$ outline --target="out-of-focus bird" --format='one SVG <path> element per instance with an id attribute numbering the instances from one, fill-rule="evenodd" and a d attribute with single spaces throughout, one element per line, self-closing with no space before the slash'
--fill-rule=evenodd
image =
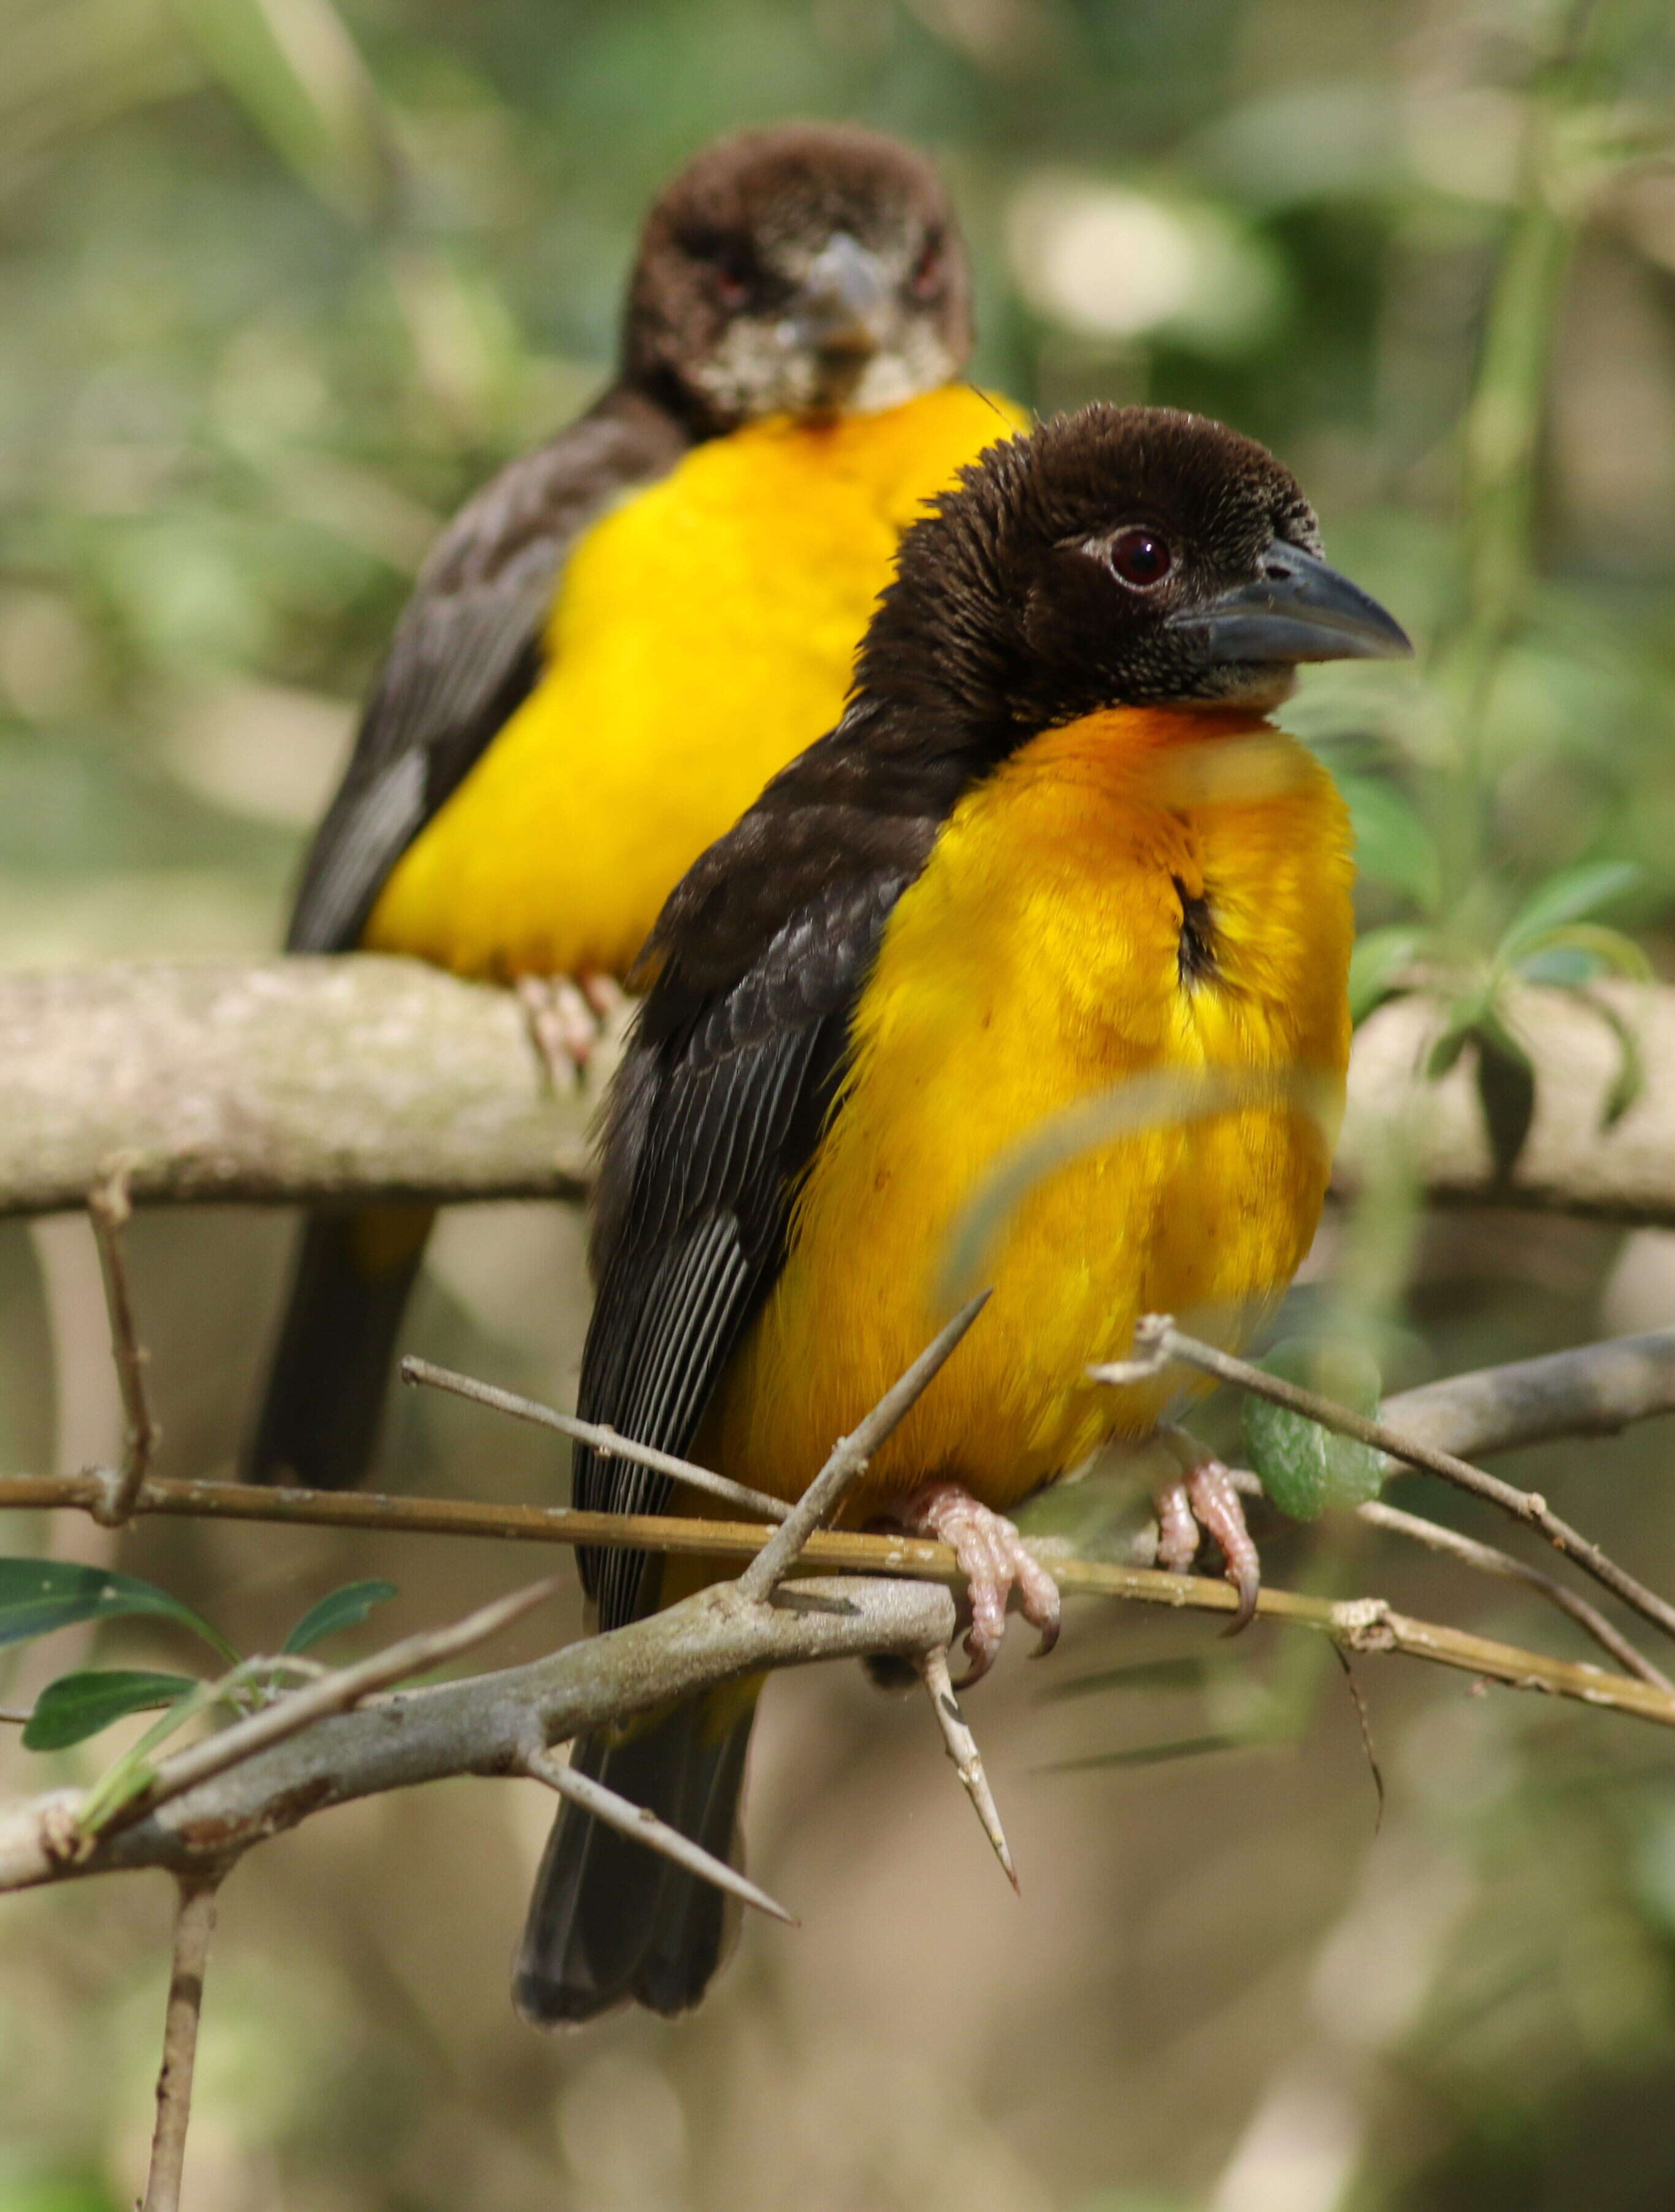
<path id="1" fill-rule="evenodd" d="M 578 423 L 505 470 L 456 518 L 428 560 L 375 685 L 347 772 L 309 854 L 287 945 L 300 953 L 364 948 L 415 955 L 467 975 L 518 982 L 555 1074 L 580 1058 L 672 885 L 780 769 L 840 714 L 857 646 L 904 526 L 1015 416 L 958 379 L 971 344 L 968 266 L 950 205 L 930 164 L 899 143 L 854 130 L 797 126 L 748 133 L 713 144 L 668 186 L 650 211 L 629 286 L 616 380 Z M 385 1207 L 309 1219 L 247 1467 L 255 1477 L 339 1487 L 360 1479 L 373 1455 L 396 1333 L 434 1218 L 427 1210 Z"/>
<path id="2" fill-rule="evenodd" d="M 951 1541 L 968 1579 L 974 1668 L 993 1655 L 1010 1589 L 1050 1640 L 1058 1592 L 1002 1514 L 1112 1437 L 1148 1435 L 1192 1388 L 1178 1372 L 1119 1390 L 1090 1382 L 1088 1364 L 1122 1354 L 1143 1312 L 1210 1313 L 1231 1342 L 1283 1293 L 1317 1225 L 1347 1057 L 1352 842 L 1344 808 L 1326 769 L 1267 720 L 1303 662 L 1406 652 L 1389 615 L 1323 562 L 1315 519 L 1293 477 L 1260 447 L 1210 421 L 1161 410 L 1096 407 L 996 447 L 905 538 L 841 724 L 782 772 L 673 893 L 647 951 L 655 974 L 612 1093 L 594 1235 L 598 1297 L 582 1368 L 582 1413 L 790 1498 L 948 1317 L 950 1245 L 998 1168 L 1066 1110 L 1127 1085 L 1160 1092 L 1151 1117 L 1059 1160 L 991 1234 L 980 1269 L 990 1302 L 944 1369 L 872 1461 L 847 1509 Z M 674 2013 L 702 1994 L 724 1942 L 720 1893 L 567 1806 L 548 1850 L 517 1972 L 518 2002 L 537 2022 L 582 2020 L 626 1997 Z M 726 1857 L 731 1854 L 755 1684 L 682 1705 L 577 1749 L 581 1767 Z M 1173 1431 L 1180 1477 L 1162 1501 L 1174 1564 L 1189 1565 L 1204 1522 L 1252 1603 L 1255 1558 L 1226 1474 Z M 602 1626 L 628 1622 L 691 1587 L 690 1570 L 618 1550 L 583 1560 Z M 582 1452 L 575 1496 L 592 1508 L 668 1510 L 665 1478 Z"/>

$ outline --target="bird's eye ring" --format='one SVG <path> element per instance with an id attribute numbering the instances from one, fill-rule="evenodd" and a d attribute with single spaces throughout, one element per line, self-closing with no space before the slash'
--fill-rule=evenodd
<path id="1" fill-rule="evenodd" d="M 1150 590 L 1162 582 L 1174 567 L 1174 554 L 1168 542 L 1154 532 L 1141 526 L 1121 531 L 1109 544 L 1108 557 L 1111 568 L 1120 580 L 1135 590 Z"/>

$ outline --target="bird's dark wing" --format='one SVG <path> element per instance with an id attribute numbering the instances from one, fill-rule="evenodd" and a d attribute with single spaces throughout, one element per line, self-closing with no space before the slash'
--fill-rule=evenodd
<path id="1" fill-rule="evenodd" d="M 604 1142 L 593 1255 L 600 1286 L 584 1356 L 579 1404 L 582 1416 L 676 1455 L 689 1450 L 718 1378 L 781 1267 L 791 1206 L 845 1073 L 852 1015 L 891 909 L 929 852 L 937 824 L 916 813 L 880 813 L 847 804 L 847 763 L 828 738 L 778 778 L 740 824 L 704 857 L 673 896 L 652 940 L 652 957 L 662 963 L 617 1079 Z M 667 1477 L 580 1449 L 574 1462 L 574 1501 L 586 1510 L 662 1511 L 673 1487 Z M 584 1553 L 582 1571 L 607 1628 L 634 1618 L 648 1601 L 643 1553 Z"/>
<path id="2" fill-rule="evenodd" d="M 331 951 L 353 947 L 394 864 L 476 761 L 539 676 L 541 636 L 566 557 L 586 528 L 621 496 L 667 473 L 690 442 L 688 434 L 652 402 L 619 386 L 550 444 L 510 464 L 464 507 L 437 543 L 401 618 L 364 714 L 345 777 L 317 833 L 305 866 L 286 943 L 291 951 Z"/>

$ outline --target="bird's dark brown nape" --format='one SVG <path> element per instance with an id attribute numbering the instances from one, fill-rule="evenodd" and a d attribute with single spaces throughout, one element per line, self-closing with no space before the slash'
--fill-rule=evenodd
<path id="1" fill-rule="evenodd" d="M 852 127 L 799 125 L 739 133 L 707 147 L 666 187 L 648 216 L 629 289 L 623 341 L 622 375 L 707 435 L 775 411 L 870 410 L 893 405 L 958 375 L 972 346 L 970 278 L 964 244 L 942 182 L 929 161 L 901 143 Z"/>

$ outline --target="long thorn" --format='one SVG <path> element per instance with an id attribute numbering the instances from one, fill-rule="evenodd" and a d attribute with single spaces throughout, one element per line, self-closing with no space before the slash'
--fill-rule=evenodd
<path id="1" fill-rule="evenodd" d="M 865 1470 L 870 1457 L 899 1425 L 929 1386 L 977 1317 L 992 1293 L 986 1288 L 962 1306 L 853 1431 L 838 1441 L 826 1463 L 755 1559 L 737 1579 L 740 1594 L 759 1601 L 766 1599 L 782 1579 L 814 1531 L 835 1509 L 846 1492 Z"/>
<path id="2" fill-rule="evenodd" d="M 790 1510 L 782 1500 L 756 1491 L 694 1463 L 627 1438 L 611 1427 L 585 1421 L 489 1383 L 410 1355 L 402 1359 L 398 1372 L 404 1383 L 435 1388 L 534 1425 L 547 1427 L 587 1446 L 602 1458 L 618 1457 L 668 1475 L 677 1482 L 713 1495 L 771 1521 L 783 1521 Z"/>
<path id="3" fill-rule="evenodd" d="M 936 1650 L 918 1662 L 919 1670 L 942 1732 L 947 1753 L 975 1810 L 985 1833 L 1015 1892 L 1019 1891 L 1018 1879 L 975 1739 L 955 1695 L 946 1651 Z"/>
<path id="4" fill-rule="evenodd" d="M 550 1750 L 541 1749 L 529 1752 L 525 1761 L 528 1773 L 586 1810 L 599 1821 L 657 1851 L 677 1865 L 787 1925 L 798 1925 L 795 1917 L 744 1875 L 646 1808 L 640 1807 L 558 1759 Z"/>

